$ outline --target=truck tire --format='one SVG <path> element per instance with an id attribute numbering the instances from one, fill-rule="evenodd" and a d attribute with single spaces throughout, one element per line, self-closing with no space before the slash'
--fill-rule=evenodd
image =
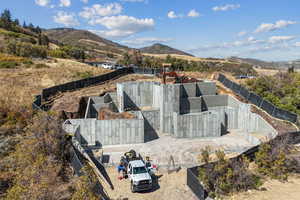
<path id="1" fill-rule="evenodd" d="M 134 186 L 132 182 L 131 183 L 131 192 L 134 193 L 136 192 Z"/>

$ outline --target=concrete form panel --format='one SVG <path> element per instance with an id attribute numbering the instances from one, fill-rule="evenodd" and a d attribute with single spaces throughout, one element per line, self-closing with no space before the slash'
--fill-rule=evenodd
<path id="1" fill-rule="evenodd" d="M 204 110 L 204 111 L 208 109 L 210 107 L 227 106 L 228 104 L 228 95 L 206 95 L 208 96 L 203 96 L 202 99 L 203 100 L 202 103 L 202 107 Z"/>
<path id="2" fill-rule="evenodd" d="M 216 95 L 217 90 L 216 85 L 214 82 L 200 82 L 195 85 L 197 85 L 196 88 L 196 92 L 197 90 L 196 96 L 211 95 Z"/>

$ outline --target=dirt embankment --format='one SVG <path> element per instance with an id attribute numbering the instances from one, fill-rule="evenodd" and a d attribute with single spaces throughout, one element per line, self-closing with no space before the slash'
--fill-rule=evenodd
<path id="1" fill-rule="evenodd" d="M 42 89 L 56 85 L 84 78 L 87 76 L 94 76 L 109 72 L 111 70 L 100 69 L 102 68 L 96 68 L 85 64 L 70 60 L 62 59 L 51 59 L 49 60 L 35 60 L 33 64 L 26 67 L 19 67 L 15 69 L 0 69 L 0 88 L 1 94 L 0 99 L 5 98 L 12 97 L 13 101 L 16 101 L 21 104 L 31 105 L 34 95 L 40 94 Z M 41 68 L 36 68 L 37 64 L 43 64 L 41 65 L 37 65 Z"/>

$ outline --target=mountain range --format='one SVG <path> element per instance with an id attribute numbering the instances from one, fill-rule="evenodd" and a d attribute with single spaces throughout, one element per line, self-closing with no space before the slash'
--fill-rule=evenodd
<path id="1" fill-rule="evenodd" d="M 131 48 L 114 42 L 103 38 L 91 32 L 85 30 L 81 30 L 69 28 L 57 28 L 53 29 L 42 30 L 49 38 L 53 43 L 58 44 L 62 44 L 80 47 L 89 53 L 92 57 L 103 58 L 107 57 L 107 55 L 114 58 L 117 58 L 121 56 L 126 52 L 133 50 L 140 50 L 141 53 L 152 54 L 173 54 L 178 55 L 193 56 L 193 55 L 177 49 L 159 43 L 146 47 L 139 49 Z"/>

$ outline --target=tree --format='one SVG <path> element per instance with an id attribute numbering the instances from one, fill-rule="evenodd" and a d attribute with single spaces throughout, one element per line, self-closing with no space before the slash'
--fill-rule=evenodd
<path id="1" fill-rule="evenodd" d="M 34 29 L 34 33 L 35 31 L 36 33 L 41 34 L 42 32 L 41 28 L 38 26 Z"/>
<path id="2" fill-rule="evenodd" d="M 17 19 L 15 19 L 13 23 L 14 23 L 15 26 L 19 26 L 20 24 L 19 20 Z"/>
<path id="3" fill-rule="evenodd" d="M 0 22 L 0 26 L 5 29 L 10 30 L 11 30 L 12 26 L 12 19 L 10 11 L 7 9 L 6 8 L 3 12 L 2 14 L 1 12 Z"/>
<path id="4" fill-rule="evenodd" d="M 128 66 L 130 63 L 130 54 L 129 56 L 128 52 L 126 52 L 123 54 L 123 58 L 121 62 L 122 63 L 126 66 Z"/>
<path id="5" fill-rule="evenodd" d="M 34 32 L 35 28 L 33 24 L 31 23 L 30 23 L 27 28 Z"/>
<path id="6" fill-rule="evenodd" d="M 40 45 L 49 46 L 49 38 L 45 35 L 40 33 L 38 36 L 38 44 Z"/>

